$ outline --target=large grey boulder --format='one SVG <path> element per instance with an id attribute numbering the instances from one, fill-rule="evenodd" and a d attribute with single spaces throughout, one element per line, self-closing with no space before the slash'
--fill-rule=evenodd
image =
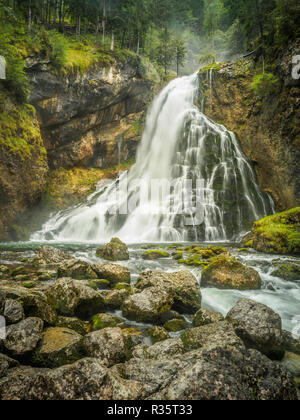
<path id="1" fill-rule="evenodd" d="M 6 332 L 6 338 L 2 340 L 2 344 L 7 351 L 14 356 L 23 356 L 30 352 L 32 352 L 36 347 L 41 338 L 44 324 L 42 320 L 38 318 L 27 318 L 19 323 L 7 327 Z"/>
<path id="2" fill-rule="evenodd" d="M 267 306 L 248 299 L 242 299 L 228 312 L 226 319 L 233 324 L 232 325 L 236 333 L 243 341 L 248 348 L 256 349 L 269 357 L 277 359 L 282 359 L 284 352 L 284 347 L 282 333 L 282 322 L 280 316 Z"/>
<path id="3" fill-rule="evenodd" d="M 113 287 L 117 284 L 120 283 L 130 283 L 131 278 L 129 269 L 120 265 L 108 263 L 97 263 L 92 266 L 93 270 L 97 273 L 98 278 L 107 280 L 110 282 L 110 286 Z"/>
<path id="4" fill-rule="evenodd" d="M 105 329 L 87 334 L 84 338 L 83 344 L 87 355 L 90 357 L 98 358 L 107 366 L 112 366 L 116 364 L 121 363 L 125 361 L 128 354 L 128 348 L 125 336 L 120 328 L 105 328 Z"/>
<path id="5" fill-rule="evenodd" d="M 7 324 L 14 324 L 19 322 L 24 319 L 25 316 L 23 306 L 20 302 L 11 299 L 7 299 L 4 304 L 3 313 L 3 317 L 4 315 Z"/>

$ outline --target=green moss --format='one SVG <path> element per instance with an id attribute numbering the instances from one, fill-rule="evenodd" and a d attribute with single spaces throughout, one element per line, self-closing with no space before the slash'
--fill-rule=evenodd
<path id="1" fill-rule="evenodd" d="M 253 231 L 254 238 L 253 241 L 253 247 L 259 251 L 282 254 L 293 254 L 300 255 L 300 207 L 280 213 L 266 217 L 254 224 Z"/>
<path id="2" fill-rule="evenodd" d="M 181 331 L 187 328 L 187 324 L 185 320 L 179 319 L 172 319 L 164 324 L 164 328 L 168 331 L 172 332 L 176 332 Z"/>
<path id="3" fill-rule="evenodd" d="M 167 258 L 169 257 L 169 253 L 165 251 L 157 250 L 148 250 L 142 254 L 142 258 L 146 260 L 154 260 L 162 258 Z"/>
<path id="4" fill-rule="evenodd" d="M 131 292 L 131 285 L 127 283 L 117 283 L 114 288 L 114 289 L 119 290 L 128 290 L 126 291 Z"/>
<path id="5" fill-rule="evenodd" d="M 36 284 L 33 282 L 26 282 L 22 284 L 22 287 L 29 289 L 32 289 L 36 287 Z"/>
<path id="6" fill-rule="evenodd" d="M 98 314 L 94 316 L 93 315 L 91 322 L 92 331 L 95 331 L 111 327 L 111 328 L 123 326 L 125 324 L 124 323 L 123 319 L 116 316 L 114 316 L 106 314 Z"/>
<path id="7" fill-rule="evenodd" d="M 169 338 L 170 338 L 169 334 L 164 328 L 156 326 L 153 327 L 147 330 L 147 332 L 153 344 L 157 343 L 158 342 L 163 341 Z"/>

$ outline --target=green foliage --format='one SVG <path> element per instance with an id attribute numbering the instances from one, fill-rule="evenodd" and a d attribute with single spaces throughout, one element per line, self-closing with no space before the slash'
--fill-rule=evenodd
<path id="1" fill-rule="evenodd" d="M 279 84 L 279 80 L 276 76 L 271 73 L 263 73 L 255 76 L 254 75 L 253 81 L 251 85 L 251 89 L 253 90 L 257 97 L 261 98 L 261 99 L 275 92 L 278 88 Z"/>
<path id="2" fill-rule="evenodd" d="M 209 66 L 210 66 L 216 63 L 216 56 L 212 53 L 209 51 L 205 51 L 200 55 L 199 64 L 204 67 Z"/>

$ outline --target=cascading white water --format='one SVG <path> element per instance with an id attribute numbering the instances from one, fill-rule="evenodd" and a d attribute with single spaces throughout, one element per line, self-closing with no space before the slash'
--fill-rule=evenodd
<path id="1" fill-rule="evenodd" d="M 248 231 L 255 220 L 273 212 L 273 204 L 271 198 L 260 190 L 253 169 L 242 151 L 234 134 L 222 126 L 211 121 L 194 105 L 198 95 L 198 74 L 173 80 L 158 96 L 149 109 L 142 141 L 137 154 L 136 163 L 127 174 L 120 174 L 119 179 L 108 186 L 102 186 L 82 205 L 56 214 L 43 226 L 42 230 L 32 235 L 32 240 L 87 241 L 108 241 L 114 235 L 130 243 L 143 241 L 218 241 L 233 240 L 242 233 Z M 172 181 L 174 185 L 185 185 L 186 180 L 191 180 L 193 184 L 193 198 L 202 196 L 203 220 L 201 224 L 196 223 L 195 214 L 184 201 L 182 214 L 176 211 L 180 206 L 176 187 L 166 201 L 159 196 L 154 199 L 146 196 L 141 200 L 139 194 L 145 185 L 150 186 L 153 180 Z M 127 215 L 121 210 L 129 200 L 138 202 L 136 208 Z M 200 192 L 196 181 L 204 180 Z M 191 223 L 186 223 L 186 215 L 191 219 Z"/>

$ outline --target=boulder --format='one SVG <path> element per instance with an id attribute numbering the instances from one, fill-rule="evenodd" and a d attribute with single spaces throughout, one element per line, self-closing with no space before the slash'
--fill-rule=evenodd
<path id="1" fill-rule="evenodd" d="M 131 279 L 130 272 L 128 268 L 116 264 L 106 263 L 97 263 L 99 264 L 94 264 L 92 267 L 93 269 L 96 273 L 98 278 L 104 279 L 109 281 L 112 288 L 113 287 L 119 283 L 127 283 L 129 284 Z"/>
<path id="2" fill-rule="evenodd" d="M 61 278 L 67 277 L 78 280 L 82 280 L 95 279 L 98 277 L 97 275 L 90 264 L 84 261 L 80 261 L 75 259 L 69 259 L 71 260 L 64 261 L 60 266 L 58 270 L 58 277 Z"/>
<path id="3" fill-rule="evenodd" d="M 189 351 L 201 348 L 226 347 L 230 346 L 235 348 L 240 346 L 240 348 L 244 347 L 242 340 L 237 336 L 234 329 L 229 323 L 225 322 L 217 322 L 219 323 L 210 324 L 186 330 L 180 337 L 184 345 L 185 350 Z"/>
<path id="4" fill-rule="evenodd" d="M 213 323 L 218 323 L 216 322 L 224 321 L 224 317 L 220 314 L 216 312 L 206 309 L 202 308 L 194 315 L 193 320 L 193 325 L 194 327 L 198 327 L 206 325 Z"/>
<path id="5" fill-rule="evenodd" d="M 300 265 L 292 263 L 286 263 L 282 264 L 277 264 L 275 265 L 276 269 L 272 272 L 272 276 L 275 276 L 283 279 L 289 281 L 300 281 Z"/>
<path id="6" fill-rule="evenodd" d="M 121 308 L 125 300 L 130 294 L 131 293 L 127 290 L 124 289 L 120 290 L 114 290 L 108 293 L 105 298 L 105 303 L 109 309 L 113 310 Z"/>
<path id="7" fill-rule="evenodd" d="M 213 262 L 203 269 L 202 273 L 201 284 L 202 287 L 214 287 L 222 289 L 253 290 L 260 289 L 261 287 L 262 281 L 257 271 L 251 268 L 245 266 L 235 259 L 226 255 L 220 255 L 219 257 L 215 258 Z"/>
<path id="8" fill-rule="evenodd" d="M 21 302 L 23 306 L 26 317 L 37 317 L 43 320 L 46 324 L 52 325 L 55 321 L 56 317 L 56 313 L 53 307 L 49 303 L 46 294 L 41 291 L 36 290 L 32 291 L 27 289 L 23 287 L 16 287 L 0 286 L 0 302 L 3 302 L 7 299 L 17 300 Z"/>
<path id="9" fill-rule="evenodd" d="M 157 359 L 155 360 L 163 359 L 168 359 L 173 358 L 184 353 L 184 347 L 183 342 L 179 339 L 166 339 L 168 340 L 161 341 L 151 346 L 149 346 L 142 344 L 136 347 L 135 348 L 132 355 L 135 358 Z"/>
<path id="10" fill-rule="evenodd" d="M 30 352 L 32 352 L 36 347 L 41 338 L 44 324 L 42 320 L 38 318 L 28 318 L 16 324 L 7 327 L 6 332 L 6 338 L 2 342 L 5 349 L 11 354 L 16 357 L 25 355 Z"/>
<path id="11" fill-rule="evenodd" d="M 183 319 L 173 319 L 168 321 L 164 324 L 164 328 L 168 331 L 172 332 L 176 332 L 181 331 L 187 328 L 188 326 L 187 322 Z"/>
<path id="12" fill-rule="evenodd" d="M 296 338 L 296 336 L 295 336 L 289 332 L 285 331 L 283 331 L 282 334 L 283 346 L 286 351 L 300 355 L 300 337 Z"/>
<path id="13" fill-rule="evenodd" d="M 105 304 L 104 299 L 101 293 L 96 291 L 90 287 L 85 285 L 80 281 L 73 280 L 69 278 L 62 278 L 57 280 L 55 284 L 52 287 L 48 289 L 47 294 L 49 300 L 56 309 L 59 315 L 70 316 L 77 315 L 83 318 L 88 318 L 96 313 L 105 309 Z"/>
<path id="14" fill-rule="evenodd" d="M 49 328 L 43 332 L 42 338 L 32 357 L 32 360 L 35 366 L 41 367 L 54 368 L 73 363 L 83 356 L 82 336 L 74 331 L 67 328 L 57 327 L 53 328 Z"/>
<path id="15" fill-rule="evenodd" d="M 59 316 L 57 318 L 55 326 L 58 327 L 64 327 L 74 331 L 79 334 L 81 335 L 85 335 L 87 333 L 85 323 L 81 320 L 75 317 L 69 317 Z"/>
<path id="16" fill-rule="evenodd" d="M 67 260 L 72 259 L 72 256 L 54 247 L 48 246 L 43 246 L 39 251 L 36 256 L 34 262 L 38 265 L 54 265 L 59 264 Z"/>
<path id="17" fill-rule="evenodd" d="M 284 347 L 282 333 L 282 322 L 280 316 L 267 306 L 248 299 L 242 299 L 228 312 L 226 319 L 233 324 L 232 325 L 237 335 L 242 339 L 246 346 L 246 347 L 256 349 L 270 358 L 281 359 L 284 353 Z"/>
<path id="18" fill-rule="evenodd" d="M 150 250 L 146 251 L 142 254 L 142 258 L 145 260 L 155 260 L 163 258 L 167 258 L 169 257 L 169 253 L 165 251 L 157 250 Z"/>
<path id="19" fill-rule="evenodd" d="M 103 313 L 101 313 L 93 316 L 91 321 L 91 325 L 92 331 L 95 331 L 110 327 L 112 328 L 117 327 L 121 328 L 124 327 L 125 323 L 123 319 L 119 317 Z"/>
<path id="20" fill-rule="evenodd" d="M 25 316 L 23 307 L 21 303 L 17 301 L 11 299 L 7 299 L 4 304 L 3 315 L 5 317 L 7 325 L 8 324 L 14 324 L 19 322 L 24 319 Z"/>
<path id="21" fill-rule="evenodd" d="M 85 336 L 83 342 L 86 353 L 89 357 L 97 358 L 101 360 L 105 365 L 109 367 L 119 363 L 123 363 L 126 359 L 128 353 L 128 349 L 126 343 L 125 336 L 120 328 L 106 328 L 99 331 L 93 332 Z"/>
<path id="22" fill-rule="evenodd" d="M 129 319 L 141 322 L 160 323 L 160 317 L 166 312 L 170 310 L 175 300 L 169 290 L 161 289 L 153 287 L 149 287 L 139 293 L 132 294 L 124 300 L 122 307 L 123 316 Z"/>
<path id="23" fill-rule="evenodd" d="M 154 326 L 147 330 L 147 333 L 149 337 L 150 337 L 153 344 L 157 343 L 158 342 L 166 340 L 170 338 L 170 336 L 167 330 L 162 327 L 156 326 Z"/>
<path id="24" fill-rule="evenodd" d="M 6 375 L 9 369 L 19 366 L 19 362 L 10 358 L 9 357 L 5 355 L 0 353 L 0 379 Z"/>
<path id="25" fill-rule="evenodd" d="M 101 253 L 102 257 L 106 260 L 113 261 L 124 261 L 129 260 L 129 253 L 127 245 L 117 238 L 113 238 L 105 247 L 101 248 Z M 99 251 L 97 254 L 99 255 Z"/>

